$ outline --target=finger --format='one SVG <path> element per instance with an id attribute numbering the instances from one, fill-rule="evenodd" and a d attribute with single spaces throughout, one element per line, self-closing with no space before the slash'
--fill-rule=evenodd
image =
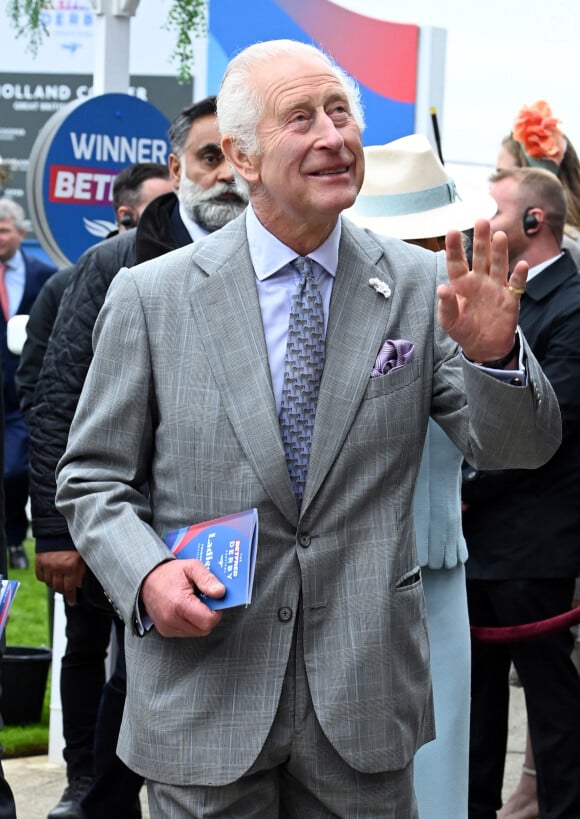
<path id="1" fill-rule="evenodd" d="M 527 261 L 521 260 L 516 265 L 513 272 L 509 278 L 508 287 L 512 292 L 517 291 L 515 292 L 521 291 L 520 295 L 524 292 L 527 280 L 529 267 Z"/>
<path id="2" fill-rule="evenodd" d="M 447 233 L 445 243 L 445 255 L 448 274 L 450 281 L 458 278 L 468 272 L 469 267 L 467 263 L 460 231 L 452 230 Z"/>
<path id="3" fill-rule="evenodd" d="M 212 598 L 220 598 L 224 596 L 226 588 L 199 560 L 183 561 L 184 571 L 190 582 L 201 592 Z"/>
<path id="4" fill-rule="evenodd" d="M 148 612 L 161 636 L 172 637 L 201 637 L 209 635 L 218 624 L 222 617 L 221 612 L 210 609 L 208 605 L 199 598 L 190 584 L 188 584 L 187 592 L 178 597 L 171 605 L 163 605 L 157 610 Z"/>
<path id="5" fill-rule="evenodd" d="M 493 235 L 491 241 L 491 260 L 489 272 L 490 278 L 496 282 L 500 287 L 505 287 L 507 283 L 509 267 L 508 242 L 507 235 L 502 231 L 496 231 Z"/>
<path id="6" fill-rule="evenodd" d="M 479 220 L 475 223 L 472 247 L 472 270 L 479 273 L 488 274 L 491 263 L 491 228 L 488 220 Z"/>
<path id="7" fill-rule="evenodd" d="M 73 606 L 77 604 L 77 588 L 71 591 L 65 591 L 63 595 L 66 601 L 69 606 Z"/>
<path id="8" fill-rule="evenodd" d="M 214 611 L 195 595 L 193 595 L 187 606 L 178 612 L 188 627 L 184 631 L 184 636 L 191 636 L 193 630 L 194 636 L 208 636 L 214 629 L 220 621 L 222 617 L 221 611 Z"/>
<path id="9" fill-rule="evenodd" d="M 59 577 L 51 570 L 43 569 L 42 574 L 42 579 L 45 584 L 50 588 L 56 592 L 60 591 L 58 587 L 59 583 Z"/>
<path id="10" fill-rule="evenodd" d="M 67 600 L 73 596 L 76 598 L 76 590 L 78 585 L 76 575 L 69 573 L 65 573 L 62 580 L 63 594 Z"/>
<path id="11" fill-rule="evenodd" d="M 447 285 L 439 285 L 437 289 L 437 294 L 439 298 L 438 309 L 438 321 L 441 327 L 448 332 L 453 326 L 458 316 L 458 306 L 457 299 L 451 288 Z"/>

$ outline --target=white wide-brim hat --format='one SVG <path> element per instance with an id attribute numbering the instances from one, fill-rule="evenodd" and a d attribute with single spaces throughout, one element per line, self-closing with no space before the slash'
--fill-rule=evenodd
<path id="1" fill-rule="evenodd" d="M 454 182 L 434 152 L 427 138 L 419 134 L 413 134 L 382 145 L 364 147 L 366 167 L 363 185 L 354 205 L 343 214 L 356 224 L 380 234 L 393 236 L 404 240 L 443 237 L 450 229 L 465 230 L 472 228 L 479 218 L 490 219 L 498 209 L 495 200 L 487 193 L 477 190 L 458 192 Z"/>

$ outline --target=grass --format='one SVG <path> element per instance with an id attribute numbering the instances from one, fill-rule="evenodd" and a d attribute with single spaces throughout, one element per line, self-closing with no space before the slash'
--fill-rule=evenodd
<path id="1" fill-rule="evenodd" d="M 20 585 L 14 600 L 6 629 L 6 646 L 22 646 L 45 647 L 51 644 L 47 587 L 36 579 L 34 571 L 34 541 L 27 541 L 25 545 L 29 559 L 30 567 L 26 570 L 9 570 L 10 579 L 20 580 Z M 23 725 L 5 725 L 0 735 L 4 758 L 46 754 L 48 749 L 50 689 L 50 672 L 49 674 L 40 722 Z"/>

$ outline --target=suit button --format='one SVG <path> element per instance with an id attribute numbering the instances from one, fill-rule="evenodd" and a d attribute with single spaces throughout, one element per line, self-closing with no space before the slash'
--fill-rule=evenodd
<path id="1" fill-rule="evenodd" d="M 286 606 L 280 608 L 278 612 L 278 617 L 281 622 L 287 622 L 292 619 L 293 613 L 291 608 Z"/>
<path id="2" fill-rule="evenodd" d="M 515 377 L 510 380 L 510 384 L 516 386 L 523 386 L 523 384 L 522 379 L 518 377 Z"/>
<path id="3" fill-rule="evenodd" d="M 304 548 L 308 548 L 311 544 L 311 538 L 309 535 L 305 534 L 301 534 L 299 537 L 298 541 L 300 545 Z"/>

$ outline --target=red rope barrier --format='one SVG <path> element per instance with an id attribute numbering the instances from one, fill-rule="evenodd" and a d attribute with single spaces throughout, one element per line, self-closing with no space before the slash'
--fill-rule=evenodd
<path id="1" fill-rule="evenodd" d="M 501 627 L 470 626 L 472 638 L 479 641 L 508 643 L 538 638 L 554 632 L 567 629 L 576 624 L 580 623 L 580 605 L 569 611 L 544 620 L 520 625 Z"/>

